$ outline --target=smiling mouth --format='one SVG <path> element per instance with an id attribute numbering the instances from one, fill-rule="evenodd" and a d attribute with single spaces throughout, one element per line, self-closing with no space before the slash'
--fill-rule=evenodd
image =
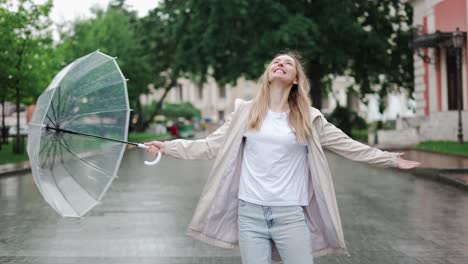
<path id="1" fill-rule="evenodd" d="M 279 71 L 283 73 L 283 74 L 287 74 L 286 73 L 284 70 L 280 69 L 276 69 L 275 71 L 274 69 L 274 73 L 275 73 Z"/>

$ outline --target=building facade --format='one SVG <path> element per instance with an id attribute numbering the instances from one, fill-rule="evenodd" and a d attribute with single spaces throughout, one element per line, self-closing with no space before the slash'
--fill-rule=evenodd
<path id="1" fill-rule="evenodd" d="M 410 0 L 413 7 L 413 25 L 417 30 L 417 35 L 411 44 L 414 51 L 414 97 L 416 101 L 416 116 L 411 118 L 400 118 L 397 122 L 397 131 L 379 131 L 379 136 L 382 140 L 383 145 L 407 146 L 428 140 L 442 140 L 457 141 L 459 133 L 458 106 L 459 98 L 461 103 L 460 107 L 463 127 L 462 131 L 465 138 L 468 133 L 468 88 L 467 81 L 468 71 L 467 62 L 468 58 L 466 36 L 468 25 L 468 0 Z M 461 40 L 461 49 L 456 49 L 454 34 L 459 34 Z M 460 63 L 456 65 L 458 57 Z"/>
<path id="2" fill-rule="evenodd" d="M 332 81 L 331 92 L 323 96 L 321 113 L 330 114 L 335 109 L 338 104 L 341 106 L 346 107 L 356 112 L 369 123 L 381 120 L 384 121 L 395 120 L 400 117 L 410 117 L 414 116 L 414 110 L 411 108 L 414 103 L 409 97 L 406 91 L 389 93 L 385 99 L 385 108 L 382 114 L 379 110 L 379 101 L 381 100 L 377 94 L 366 94 L 365 97 L 367 104 L 363 103 L 358 96 L 348 93 L 348 87 L 352 86 L 355 83 L 353 78 L 348 76 L 337 76 Z"/>
<path id="3" fill-rule="evenodd" d="M 164 102 L 172 103 L 189 102 L 197 108 L 201 110 L 202 118 L 208 121 L 209 120 L 217 122 L 218 121 L 224 120 L 225 116 L 234 110 L 234 102 L 236 98 L 242 98 L 246 100 L 253 99 L 258 89 L 256 82 L 247 80 L 240 78 L 235 85 L 219 85 L 212 77 L 208 77 L 207 81 L 202 84 L 198 84 L 186 79 L 182 79 L 178 80 L 177 87 L 174 87 L 168 94 Z M 150 88 L 152 94 L 148 95 L 142 95 L 140 99 L 144 105 L 153 101 L 159 100 L 163 94 L 163 89 L 158 89 Z"/>
<path id="4" fill-rule="evenodd" d="M 466 40 L 466 33 L 468 25 L 467 16 L 468 18 L 467 0 L 416 0 L 412 2 L 414 9 L 414 14 L 413 21 L 415 27 L 419 29 L 419 35 L 414 41 L 413 45 L 415 48 L 414 64 L 415 72 L 415 97 L 417 105 L 417 115 L 429 116 L 433 113 L 444 112 L 457 109 L 456 60 L 450 36 L 458 28 L 464 35 L 464 46 L 462 54 L 461 66 L 462 85 L 463 109 L 468 111 L 468 101 L 467 70 L 466 63 L 468 56 L 466 49 L 467 45 Z"/>

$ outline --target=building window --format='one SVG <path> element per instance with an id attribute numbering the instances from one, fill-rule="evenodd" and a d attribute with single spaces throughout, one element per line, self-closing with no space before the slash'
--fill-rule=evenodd
<path id="1" fill-rule="evenodd" d="M 224 111 L 223 110 L 219 110 L 218 113 L 218 120 L 224 120 Z"/>
<path id="2" fill-rule="evenodd" d="M 183 88 L 181 84 L 178 84 L 179 95 L 179 99 L 182 103 L 183 99 Z"/>
<path id="3" fill-rule="evenodd" d="M 330 100 L 328 96 L 323 96 L 322 99 L 322 109 L 327 109 L 331 106 L 329 106 L 329 102 Z M 316 106 L 313 104 L 312 102 L 312 106 Z"/>
<path id="4" fill-rule="evenodd" d="M 201 101 L 203 98 L 203 86 L 204 85 L 200 84 L 198 86 L 198 97 Z"/>
<path id="5" fill-rule="evenodd" d="M 447 79 L 447 88 L 448 96 L 447 94 L 448 102 L 448 110 L 457 110 L 457 78 L 456 57 L 456 53 L 455 49 L 448 48 L 446 54 Z M 463 102 L 463 98 L 461 98 L 462 103 Z M 463 105 L 462 108 L 463 110 Z"/>
<path id="6" fill-rule="evenodd" d="M 225 98 L 226 96 L 226 89 L 225 85 L 221 85 L 223 86 L 219 87 L 219 97 L 221 98 Z"/>

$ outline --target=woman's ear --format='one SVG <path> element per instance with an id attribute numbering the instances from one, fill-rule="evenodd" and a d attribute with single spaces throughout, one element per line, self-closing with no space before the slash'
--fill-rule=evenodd
<path id="1" fill-rule="evenodd" d="M 298 83 L 296 79 L 295 81 L 294 79 L 293 84 L 297 84 Z"/>

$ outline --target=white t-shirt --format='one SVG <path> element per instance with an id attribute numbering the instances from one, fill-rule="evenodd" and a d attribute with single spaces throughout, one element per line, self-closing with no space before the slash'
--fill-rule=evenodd
<path id="1" fill-rule="evenodd" d="M 247 130 L 244 134 L 246 138 L 244 149 L 238 197 L 243 200 L 260 205 L 271 206 L 308 205 L 308 193 L 307 188 L 309 168 L 307 161 L 307 144 L 299 144 L 295 135 L 289 126 L 287 118 L 289 112 L 275 112 L 269 110 L 262 124 L 260 131 Z"/>

